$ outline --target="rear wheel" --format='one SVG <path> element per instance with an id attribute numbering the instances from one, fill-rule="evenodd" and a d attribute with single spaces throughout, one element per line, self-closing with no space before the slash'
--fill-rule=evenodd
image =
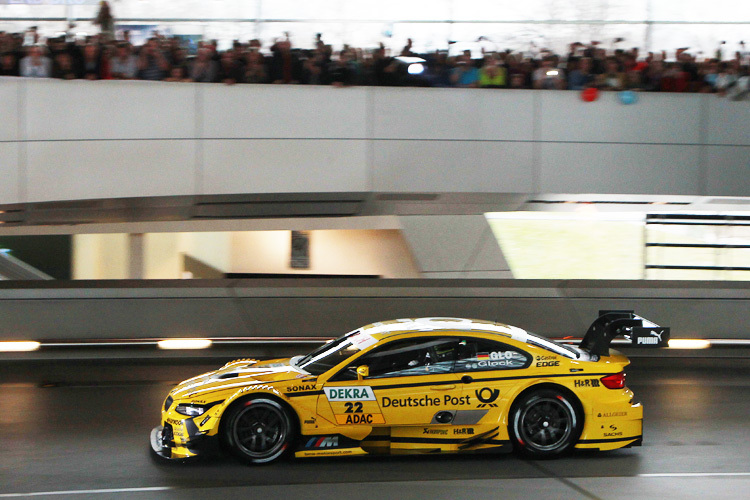
<path id="1" fill-rule="evenodd" d="M 517 450 L 531 458 L 552 458 L 563 454 L 571 449 L 580 435 L 582 424 L 582 420 L 576 408 L 577 403 L 568 396 L 559 391 L 552 389 L 541 389 L 522 396 L 514 405 L 510 417 L 510 426 L 509 433 Z"/>
<path id="2" fill-rule="evenodd" d="M 269 463 L 281 457 L 288 449 L 296 434 L 293 421 L 288 410 L 280 403 L 273 399 L 260 397 L 241 401 L 231 406 L 225 415 L 225 423 L 222 429 L 222 435 L 224 442 L 234 455 L 244 461 L 255 464 Z"/>

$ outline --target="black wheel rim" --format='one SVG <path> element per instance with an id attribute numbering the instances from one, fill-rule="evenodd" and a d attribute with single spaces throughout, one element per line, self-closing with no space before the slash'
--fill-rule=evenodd
<path id="1" fill-rule="evenodd" d="M 239 449 L 248 456 L 258 459 L 271 457 L 282 449 L 285 443 L 288 432 L 288 422 L 283 410 L 267 403 L 254 402 L 241 410 L 234 421 L 233 430 L 234 441 Z"/>
<path id="2" fill-rule="evenodd" d="M 520 436 L 524 442 L 532 447 L 541 451 L 551 451 L 557 449 L 566 443 L 573 430 L 572 416 L 569 407 L 560 400 L 555 398 L 541 398 L 533 401 L 523 410 L 520 416 Z"/>

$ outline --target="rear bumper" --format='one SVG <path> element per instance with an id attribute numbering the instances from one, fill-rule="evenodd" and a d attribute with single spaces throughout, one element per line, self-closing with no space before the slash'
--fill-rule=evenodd
<path id="1" fill-rule="evenodd" d="M 643 409 L 640 403 L 627 403 L 616 405 L 608 405 L 597 408 L 587 416 L 582 435 L 575 447 L 581 449 L 610 450 L 642 445 Z"/>

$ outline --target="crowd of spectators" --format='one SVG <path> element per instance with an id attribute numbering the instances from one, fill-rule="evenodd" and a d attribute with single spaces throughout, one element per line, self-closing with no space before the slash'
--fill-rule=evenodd
<path id="1" fill-rule="evenodd" d="M 201 42 L 191 54 L 179 38 L 156 35 L 138 47 L 131 43 L 126 30 L 119 41 L 104 33 L 73 41 L 63 36 L 41 40 L 34 30 L 29 44 L 29 34 L 0 32 L 0 76 L 15 76 L 66 79 L 133 79 L 176 82 L 221 82 L 227 84 L 275 83 L 280 84 L 419 86 L 577 90 L 593 87 L 603 90 L 629 90 L 675 92 L 724 92 L 731 88 L 750 88 L 747 54 L 738 52 L 726 60 L 720 57 L 699 59 L 685 49 L 678 49 L 671 59 L 666 52 L 642 54 L 638 48 L 607 50 L 596 42 L 588 44 L 572 43 L 565 55 L 542 50 L 534 55 L 510 50 L 485 52 L 475 59 L 469 51 L 450 57 L 446 49 L 424 54 L 414 53 L 411 39 L 401 51 L 392 54 L 383 46 L 367 50 L 345 46 L 337 52 L 318 35 L 314 49 L 294 49 L 288 36 L 264 48 L 259 40 L 235 41 L 230 50 L 218 51 L 216 41 Z M 417 71 L 409 70 L 414 58 L 423 58 Z"/>

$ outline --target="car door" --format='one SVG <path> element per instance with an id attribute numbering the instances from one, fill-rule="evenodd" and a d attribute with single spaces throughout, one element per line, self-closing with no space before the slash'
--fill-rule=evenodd
<path id="1" fill-rule="evenodd" d="M 468 406 L 458 410 L 454 416 L 452 423 L 466 439 L 465 448 L 476 448 L 508 445 L 507 429 L 501 424 L 503 416 L 508 410 L 515 387 L 532 362 L 534 357 L 522 349 L 503 342 L 477 337 L 465 337 L 458 343 L 454 371 L 461 382 L 462 398 L 468 400 Z"/>
<path id="2" fill-rule="evenodd" d="M 388 342 L 354 359 L 351 364 L 329 379 L 323 387 L 324 394 L 319 400 L 319 411 L 333 414 L 338 425 L 359 425 L 397 427 L 406 426 L 431 426 L 439 423 L 438 413 L 462 406 L 462 391 L 459 380 L 453 368 L 459 338 L 442 336 L 419 336 Z M 369 375 L 360 380 L 356 375 L 357 367 L 368 366 Z"/>

